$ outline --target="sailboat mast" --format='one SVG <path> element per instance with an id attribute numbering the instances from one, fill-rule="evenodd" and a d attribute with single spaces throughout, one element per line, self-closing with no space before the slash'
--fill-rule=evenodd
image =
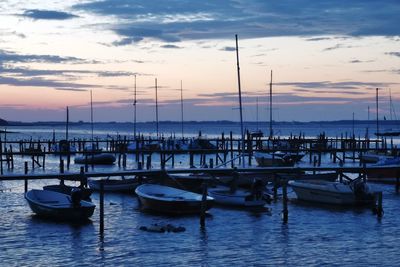
<path id="1" fill-rule="evenodd" d="M 258 132 L 259 129 L 259 110 L 258 101 L 258 97 L 256 97 L 256 126 Z"/>
<path id="2" fill-rule="evenodd" d="M 181 85 L 180 89 L 181 97 L 181 128 L 182 140 L 184 137 L 184 114 L 183 97 L 183 92 L 182 81 L 181 79 L 181 84 L 179 85 Z"/>
<path id="3" fill-rule="evenodd" d="M 272 138 L 273 136 L 272 119 L 272 70 L 271 70 L 270 87 L 270 92 L 269 96 L 270 100 L 270 112 L 269 116 L 270 114 L 269 130 L 269 138 Z"/>
<path id="4" fill-rule="evenodd" d="M 389 94 L 390 108 L 390 120 L 392 121 L 393 120 L 392 113 L 393 108 L 392 103 L 391 90 L 389 87 Z"/>
<path id="5" fill-rule="evenodd" d="M 66 110 L 66 141 L 68 141 L 68 139 L 69 131 L 68 133 L 69 127 L 69 108 L 67 105 Z"/>
<path id="6" fill-rule="evenodd" d="M 136 139 L 136 121 L 137 117 L 135 116 L 137 116 L 136 109 L 137 99 L 137 95 L 136 78 L 136 74 L 134 77 L 134 100 L 133 104 L 134 108 L 134 139 Z"/>
<path id="7" fill-rule="evenodd" d="M 157 78 L 155 78 L 155 89 L 156 105 L 156 127 L 157 139 L 159 136 L 159 129 L 158 112 L 158 91 L 157 82 Z"/>
<path id="8" fill-rule="evenodd" d="M 379 109 L 378 98 L 378 88 L 376 88 L 376 122 L 377 134 L 379 134 L 379 119 L 378 112 L 379 114 L 378 107 Z"/>
<path id="9" fill-rule="evenodd" d="M 93 131 L 93 102 L 92 91 L 91 89 L 90 93 L 91 111 L 91 134 L 92 148 L 93 150 L 93 139 L 94 141 L 93 134 L 94 136 Z"/>
<path id="10" fill-rule="evenodd" d="M 236 33 L 235 37 L 236 41 L 236 51 L 237 67 L 238 85 L 239 99 L 240 117 L 240 121 L 242 146 L 242 157 L 244 154 L 244 138 L 243 120 L 242 105 L 241 91 L 240 72 L 239 57 L 238 42 L 238 37 Z M 244 157 L 242 160 L 243 168 L 244 166 Z"/>

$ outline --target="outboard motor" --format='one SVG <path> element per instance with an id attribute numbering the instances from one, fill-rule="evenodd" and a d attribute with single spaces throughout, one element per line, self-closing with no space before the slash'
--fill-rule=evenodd
<path id="1" fill-rule="evenodd" d="M 81 203 L 80 203 L 82 199 L 82 191 L 78 188 L 74 188 L 71 192 L 71 200 L 74 208 L 75 207 L 80 207 Z"/>

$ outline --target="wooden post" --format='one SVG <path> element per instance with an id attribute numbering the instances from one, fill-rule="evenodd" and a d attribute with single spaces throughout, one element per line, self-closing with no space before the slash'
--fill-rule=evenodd
<path id="1" fill-rule="evenodd" d="M 122 156 L 123 158 L 122 162 L 123 168 L 126 168 L 127 164 L 127 155 L 125 152 Z"/>
<path id="2" fill-rule="evenodd" d="M 380 218 L 383 216 L 382 199 L 382 192 L 378 192 L 377 195 L 377 202 L 376 213 L 379 219 Z"/>
<path id="3" fill-rule="evenodd" d="M 146 168 L 147 170 L 151 169 L 151 154 L 147 156 Z"/>
<path id="4" fill-rule="evenodd" d="M 209 168 L 213 168 L 214 164 L 213 163 L 213 158 L 210 158 L 209 161 Z"/>
<path id="5" fill-rule="evenodd" d="M 398 171 L 397 170 L 396 181 L 396 193 L 399 193 L 400 189 L 400 172 Z"/>
<path id="6" fill-rule="evenodd" d="M 100 235 L 103 236 L 104 234 L 104 186 L 103 181 L 100 181 L 100 190 L 99 194 L 100 210 Z"/>
<path id="7" fill-rule="evenodd" d="M 24 172 L 26 176 L 28 173 L 28 163 L 26 160 L 24 163 Z M 28 190 L 28 181 L 29 180 L 25 179 L 24 184 L 24 192 L 26 193 Z"/>
<path id="8" fill-rule="evenodd" d="M 202 187 L 202 196 L 201 209 L 200 220 L 200 224 L 201 228 L 204 228 L 205 226 L 205 220 L 207 203 L 207 183 L 205 182 L 203 182 Z"/>
<path id="9" fill-rule="evenodd" d="M 287 181 L 284 181 L 283 186 L 282 184 L 283 200 L 283 205 L 282 218 L 284 223 L 287 223 L 288 221 L 288 206 L 287 189 Z"/>
<path id="10" fill-rule="evenodd" d="M 189 166 L 190 168 L 194 168 L 194 156 L 192 152 L 190 152 L 189 157 Z"/>

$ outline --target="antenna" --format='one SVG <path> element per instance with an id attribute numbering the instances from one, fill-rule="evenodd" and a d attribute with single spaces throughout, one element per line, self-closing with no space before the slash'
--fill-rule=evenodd
<path id="1" fill-rule="evenodd" d="M 243 150 L 245 149 L 244 144 L 244 139 L 245 141 L 244 135 L 243 122 L 242 105 L 241 90 L 240 73 L 239 56 L 238 41 L 238 37 L 236 33 L 235 37 L 236 41 L 236 49 L 237 67 L 238 85 L 239 99 L 240 117 L 241 136 L 242 142 L 242 156 L 243 156 L 245 151 Z M 242 164 L 244 168 L 244 159 L 243 157 Z"/>

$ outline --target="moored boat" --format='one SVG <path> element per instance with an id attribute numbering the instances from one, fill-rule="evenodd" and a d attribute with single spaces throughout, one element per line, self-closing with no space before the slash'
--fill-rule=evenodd
<path id="1" fill-rule="evenodd" d="M 232 190 L 226 186 L 216 186 L 218 187 L 208 189 L 208 195 L 214 198 L 215 203 L 223 205 L 242 207 L 263 207 L 267 203 L 267 199 L 264 196 L 262 192 L 258 193 L 252 192 L 248 190 L 240 189 Z"/>
<path id="2" fill-rule="evenodd" d="M 373 203 L 375 199 L 374 197 L 374 193 L 367 184 L 360 179 L 356 179 L 345 183 L 339 182 L 332 182 L 319 180 L 309 181 L 289 181 L 289 184 L 293 189 L 296 194 L 298 199 L 301 200 L 325 204 L 346 205 L 369 204 Z"/>
<path id="3" fill-rule="evenodd" d="M 25 198 L 33 212 L 40 216 L 52 219 L 66 221 L 83 221 L 87 219 L 92 216 L 95 208 L 95 205 L 92 203 L 87 201 L 81 200 L 79 193 L 74 194 L 71 196 L 64 194 L 52 191 L 44 190 L 38 190 L 34 189 L 29 191 L 25 194 Z"/>
<path id="4" fill-rule="evenodd" d="M 109 165 L 114 164 L 115 160 L 116 160 L 115 156 L 111 154 L 102 153 L 100 154 L 93 154 L 75 157 L 74 162 L 77 164 L 90 164 L 105 165 Z"/>
<path id="5" fill-rule="evenodd" d="M 261 152 L 257 152 L 253 154 L 259 167 L 263 167 L 282 166 L 290 166 L 294 165 L 295 162 L 293 161 L 289 158 L 285 158 L 278 155 L 275 155 L 268 153 Z"/>
<path id="6" fill-rule="evenodd" d="M 138 178 L 134 177 L 136 178 L 130 178 L 114 179 L 110 178 L 98 180 L 92 179 L 88 179 L 88 184 L 91 189 L 98 191 L 100 191 L 101 183 L 103 183 L 104 188 L 103 186 L 104 191 L 113 192 L 129 192 L 133 193 L 135 189 L 139 184 Z"/>
<path id="7" fill-rule="evenodd" d="M 179 215 L 180 214 L 195 214 L 201 212 L 202 204 L 202 195 L 195 193 L 171 187 L 153 184 L 144 184 L 137 187 L 135 191 L 143 208 L 149 210 L 157 212 L 173 214 Z M 212 197 L 207 196 L 205 203 L 205 211 L 211 208 L 214 201 Z"/>

